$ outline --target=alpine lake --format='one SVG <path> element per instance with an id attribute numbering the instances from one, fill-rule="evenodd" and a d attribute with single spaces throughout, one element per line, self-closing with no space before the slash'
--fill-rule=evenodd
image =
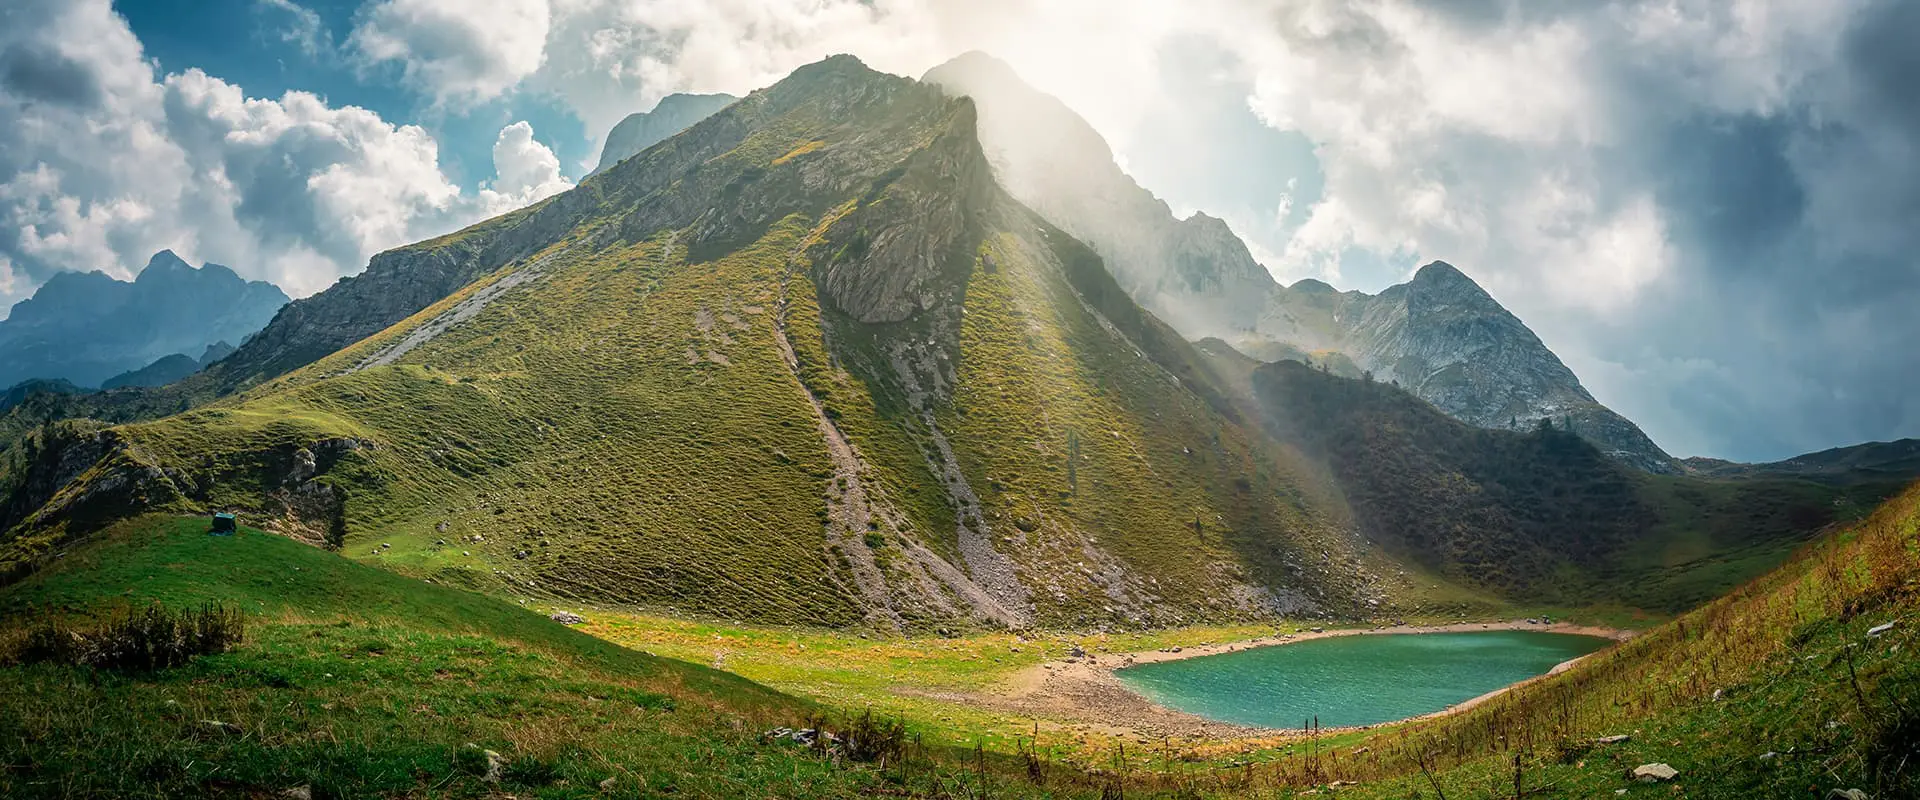
<path id="1" fill-rule="evenodd" d="M 1558 664 L 1599 650 L 1613 643 L 1607 639 L 1581 635 L 1515 630 L 1464 632 L 1335 636 L 1177 660 L 1153 662 L 1124 668 L 1114 673 L 1124 685 L 1162 706 L 1222 722 L 1270 728 L 1337 727 L 1372 725 L 1430 714 L 1549 671 Z"/>

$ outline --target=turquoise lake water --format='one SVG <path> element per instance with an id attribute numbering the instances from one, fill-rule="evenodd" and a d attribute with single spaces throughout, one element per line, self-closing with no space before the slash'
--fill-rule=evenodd
<path id="1" fill-rule="evenodd" d="M 1339 636 L 1174 661 L 1143 664 L 1115 672 L 1125 685 L 1163 706 L 1223 722 L 1280 728 L 1297 728 L 1317 715 L 1323 727 L 1377 724 L 1427 714 L 1546 672 L 1561 662 L 1599 650 L 1611 642 L 1597 637 L 1523 631 L 1485 631 L 1481 632 Z"/>

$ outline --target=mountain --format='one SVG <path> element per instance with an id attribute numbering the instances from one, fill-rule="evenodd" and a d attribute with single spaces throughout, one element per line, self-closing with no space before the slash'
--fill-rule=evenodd
<path id="1" fill-rule="evenodd" d="M 376 256 L 366 272 L 290 306 L 235 352 L 182 384 L 229 386 L 233 395 L 172 417 L 111 427 L 67 422 L 44 428 L 9 457 L 0 559 L 16 572 L 40 563 L 63 542 L 139 510 L 230 508 L 276 529 L 405 572 L 502 594 L 671 607 L 758 621 L 912 629 L 954 624 L 1131 626 L 1353 610 L 1424 592 L 1354 536 L 1316 470 L 1251 426 L 1192 345 L 1132 302 L 1093 252 L 1005 194 L 981 153 L 972 103 L 840 56 L 808 66 L 548 201 L 450 235 Z"/>
<path id="2" fill-rule="evenodd" d="M 175 353 L 161 358 L 139 369 L 122 373 L 101 383 L 101 389 L 112 389 L 130 386 L 155 387 L 175 382 L 195 373 L 201 368 L 200 362 L 186 355 Z"/>
<path id="3" fill-rule="evenodd" d="M 922 79 L 975 101 L 980 110 L 980 137 L 998 178 L 1013 196 L 1099 252 L 1117 280 L 1139 303 L 1190 338 L 1228 337 L 1253 328 L 1274 282 L 1223 221 L 1198 213 L 1184 220 L 1175 219 L 1169 207 L 1120 170 L 1109 145 L 1090 124 L 1059 100 L 1030 87 L 1002 61 L 974 51 L 932 69 Z"/>
<path id="4" fill-rule="evenodd" d="M 1753 575 L 1777 565 L 1804 542 L 1809 532 L 1859 513 L 1899 490 L 1919 472 L 1863 474 L 1842 488 L 1787 472 L 1754 473 L 1749 480 L 1723 481 L 1649 474 L 1613 459 L 1554 420 L 1539 420 L 1526 433 L 1468 426 L 1400 388 L 1371 379 L 1346 379 L 1290 360 L 1253 367 L 1248 379 L 1270 430 L 1278 437 L 1325 459 L 1365 535 L 1402 558 L 1463 584 L 1569 607 L 1616 601 L 1633 607 L 1680 611 L 1716 597 Z"/>
<path id="5" fill-rule="evenodd" d="M 1217 337 L 1248 354 L 1276 350 L 1281 358 L 1312 351 L 1342 354 L 1360 369 L 1401 384 L 1454 417 L 1481 427 L 1527 429 L 1542 417 L 1572 420 L 1574 432 L 1639 470 L 1676 473 L 1679 466 L 1631 422 L 1595 401 L 1574 374 L 1522 323 L 1456 268 L 1437 261 L 1420 270 L 1413 280 L 1375 295 L 1337 291 L 1323 282 L 1306 279 L 1290 287 L 1278 284 L 1223 221 L 1198 213 L 1183 220 L 1119 168 L 1107 143 L 1088 123 L 1060 101 L 1029 86 L 1004 63 L 982 53 L 967 53 L 928 72 L 925 79 L 979 104 L 983 145 L 1008 192 L 1098 251 L 1133 298 L 1191 339 Z"/>
<path id="6" fill-rule="evenodd" d="M 207 345 L 200 358 L 196 359 L 182 353 L 173 354 L 163 357 L 144 367 L 120 374 L 103 382 L 101 388 L 105 390 L 127 387 L 160 387 L 182 380 L 234 352 L 236 348 L 222 340 Z"/>
<path id="7" fill-rule="evenodd" d="M 1458 269 L 1441 261 L 1422 266 L 1412 280 L 1375 294 L 1333 291 L 1323 283 L 1306 281 L 1272 292 L 1272 304 L 1254 333 L 1242 335 L 1240 342 L 1280 341 L 1344 353 L 1378 380 L 1402 386 L 1454 418 L 1486 429 L 1531 430 L 1543 417 L 1593 443 L 1609 456 L 1647 472 L 1676 473 L 1678 465 L 1634 424 L 1596 401 L 1574 374 L 1525 325 Z"/>
<path id="8" fill-rule="evenodd" d="M 9 317 L 0 323 L 0 386 L 34 378 L 61 379 L 83 386 L 97 386 L 114 375 L 145 366 L 162 357 L 179 353 L 198 353 L 217 341 L 239 341 L 263 327 L 289 299 L 271 283 L 243 280 L 228 268 L 213 263 L 194 269 L 169 251 L 160 251 L 131 282 L 116 280 L 100 272 L 55 274 L 32 297 L 15 304 Z"/>
<path id="9" fill-rule="evenodd" d="M 1789 474 L 1816 480 L 1848 482 L 1875 479 L 1898 479 L 1920 473 L 1920 439 L 1909 438 L 1888 442 L 1874 442 L 1810 453 L 1771 463 L 1747 464 L 1707 458 L 1690 458 L 1683 461 L 1690 473 L 1717 477 L 1737 478 Z"/>
<path id="10" fill-rule="evenodd" d="M 88 391 L 63 379 L 32 379 L 13 385 L 0 394 L 0 412 L 9 411 L 31 398 L 37 397 L 60 397 L 81 394 Z"/>
<path id="11" fill-rule="evenodd" d="M 1721 483 L 1699 477 L 1656 484 L 1567 435 L 1546 441 L 1465 426 L 1331 352 L 1298 351 L 1327 371 L 1260 364 L 1218 339 L 1194 344 L 1136 303 L 1099 254 L 1012 197 L 994 178 L 972 101 L 838 57 L 810 65 L 551 199 L 449 235 L 376 255 L 365 272 L 288 306 L 232 353 L 174 385 L 82 395 L 33 394 L 0 423 L 0 575 L 31 572 L 71 541 L 143 511 L 234 510 L 264 526 L 408 573 L 511 597 L 677 608 L 742 620 L 914 631 L 957 626 L 1129 627 L 1579 598 L 1623 598 L 1664 607 L 1699 599 L 1701 587 L 1753 575 L 1878 486 L 1842 490 L 1805 481 L 1738 518 Z M 1382 341 L 1409 327 L 1456 336 L 1452 310 L 1485 296 L 1456 272 L 1436 267 L 1370 310 L 1366 329 Z M 1338 373 L 1355 374 L 1378 402 L 1323 403 Z M 1657 592 L 1608 591 L 1606 581 L 1670 570 Z M 1436 529 L 1409 513 L 1423 497 L 1436 503 Z"/>
<path id="12" fill-rule="evenodd" d="M 739 99 L 729 94 L 698 94 L 676 93 L 662 98 L 651 111 L 634 113 L 622 119 L 608 134 L 599 163 L 593 173 L 603 172 L 619 162 L 641 152 L 702 120 Z"/>

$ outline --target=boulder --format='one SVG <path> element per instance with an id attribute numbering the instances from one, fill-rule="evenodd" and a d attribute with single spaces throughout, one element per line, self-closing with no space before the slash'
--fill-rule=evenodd
<path id="1" fill-rule="evenodd" d="M 572 612 L 560 611 L 550 615 L 550 619 L 565 625 L 576 625 L 583 624 L 586 620 L 581 616 Z"/>
<path id="2" fill-rule="evenodd" d="M 1678 770 L 1664 763 L 1648 763 L 1635 768 L 1632 772 L 1633 779 L 1642 782 L 1651 783 L 1669 781 L 1678 776 Z"/>
<path id="3" fill-rule="evenodd" d="M 1596 744 L 1607 745 L 1622 743 L 1629 741 L 1631 737 L 1625 733 L 1620 735 L 1611 735 L 1598 737 L 1594 740 Z"/>

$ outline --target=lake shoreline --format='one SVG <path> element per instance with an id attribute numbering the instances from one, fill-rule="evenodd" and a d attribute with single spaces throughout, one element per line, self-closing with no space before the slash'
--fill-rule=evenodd
<path id="1" fill-rule="evenodd" d="M 1141 652 L 1108 653 L 1088 652 L 1086 656 L 1050 661 L 1021 670 L 1006 681 L 980 695 L 953 698 L 1005 711 L 1065 721 L 1068 730 L 1144 739 L 1178 738 L 1190 740 L 1259 740 L 1298 737 L 1298 731 L 1225 723 L 1162 706 L 1125 686 L 1114 673 L 1121 669 L 1142 664 L 1166 662 L 1341 636 L 1434 634 L 1513 630 L 1580 635 L 1624 641 L 1635 635 L 1635 631 L 1567 623 L 1540 624 L 1517 621 L 1415 626 L 1409 625 L 1305 631 L 1244 640 Z M 1428 714 L 1375 725 L 1323 729 L 1323 733 L 1349 732 L 1460 713 L 1509 690 L 1567 670 L 1586 656 L 1564 661 L 1545 673 Z"/>

